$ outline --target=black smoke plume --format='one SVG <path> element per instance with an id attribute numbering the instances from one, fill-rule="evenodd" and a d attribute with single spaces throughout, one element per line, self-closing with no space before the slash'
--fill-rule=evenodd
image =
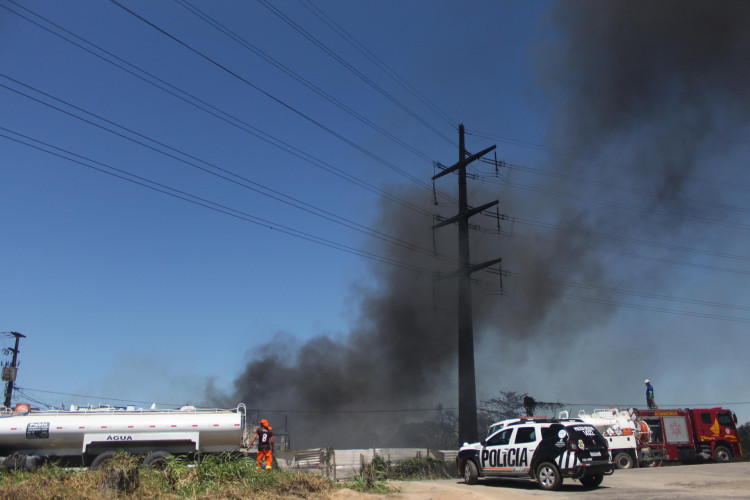
<path id="1" fill-rule="evenodd" d="M 675 241 L 701 230 L 690 216 L 726 217 L 719 205 L 698 206 L 688 201 L 692 196 L 712 197 L 711 188 L 692 179 L 711 175 L 702 168 L 704 159 L 717 149 L 735 147 L 746 132 L 750 110 L 750 2 L 608 0 L 600 2 L 559 2 L 549 14 L 550 39 L 535 47 L 540 83 L 554 108 L 549 125 L 549 142 L 563 147 L 566 153 L 551 159 L 547 169 L 561 175 L 552 181 L 530 180 L 537 188 L 576 193 L 582 200 L 515 191 L 512 186 L 491 195 L 501 199 L 502 210 L 529 220 L 543 220 L 547 226 L 520 227 L 501 247 L 486 237 L 472 242 L 472 259 L 478 262 L 501 255 L 510 275 L 505 280 L 505 297 L 474 291 L 474 320 L 478 346 L 494 346 L 499 338 L 513 343 L 517 350 L 498 354 L 492 370 L 477 375 L 499 390 L 521 390 L 545 400 L 559 400 L 567 395 L 545 393 L 534 387 L 504 387 L 513 370 L 528 374 L 555 374 L 527 359 L 532 344 L 565 354 L 566 341 L 594 328 L 605 329 L 616 308 L 605 289 L 578 292 L 584 300 L 569 306 L 564 300 L 574 283 L 594 283 L 600 287 L 615 287 L 632 278 L 632 271 L 613 266 L 600 250 L 628 250 L 626 242 L 601 239 L 601 233 Z M 456 340 L 455 282 L 394 267 L 373 264 L 374 285 L 352 287 L 359 307 L 358 319 L 349 332 L 318 337 L 298 344 L 290 335 L 277 335 L 237 378 L 229 402 L 243 401 L 281 429 L 283 417 L 288 417 L 293 447 L 365 447 L 374 445 L 423 446 L 428 444 L 399 431 L 404 423 L 439 419 L 437 412 L 402 411 L 432 408 L 440 401 L 456 406 Z M 383 231 L 423 248 L 433 248 L 432 221 L 410 211 L 384 203 L 378 223 Z M 436 271 L 450 271 L 450 264 L 401 247 L 381 246 L 372 250 L 401 262 Z M 438 231 L 437 250 L 453 258 L 455 231 Z M 661 275 L 653 267 L 641 266 L 638 272 L 646 282 L 655 283 Z M 593 178 L 607 185 L 606 198 L 596 184 L 582 184 L 580 180 Z M 400 193 L 402 197 L 419 202 L 421 192 Z M 420 202 L 430 207 L 428 195 Z M 490 355 L 480 351 L 478 360 Z"/>

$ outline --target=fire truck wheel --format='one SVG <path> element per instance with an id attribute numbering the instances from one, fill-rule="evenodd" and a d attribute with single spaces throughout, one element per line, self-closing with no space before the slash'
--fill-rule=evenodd
<path id="1" fill-rule="evenodd" d="M 585 476 L 580 478 L 580 481 L 583 486 L 589 488 L 596 488 L 602 483 L 603 479 L 603 474 L 599 473 L 591 475 Z"/>
<path id="2" fill-rule="evenodd" d="M 166 468 L 173 456 L 168 452 L 164 451 L 151 452 L 142 463 L 143 467 L 153 469 L 161 470 Z"/>
<path id="3" fill-rule="evenodd" d="M 618 469 L 629 469 L 633 468 L 634 464 L 633 457 L 629 453 L 625 452 L 620 452 L 615 455 L 614 460 L 615 464 Z"/>
<path id="4" fill-rule="evenodd" d="M 717 463 L 726 463 L 731 461 L 732 457 L 731 451 L 727 448 L 723 446 L 716 446 L 714 453 L 714 458 Z"/>
<path id="5" fill-rule="evenodd" d="M 478 480 L 478 470 L 476 465 L 473 460 L 467 460 L 464 466 L 463 476 L 465 483 L 469 485 L 476 484 Z"/>
<path id="6" fill-rule="evenodd" d="M 115 455 L 115 451 L 105 451 L 95 457 L 90 466 L 90 470 L 98 470 L 112 460 Z"/>
<path id="7" fill-rule="evenodd" d="M 536 469 L 536 476 L 539 486 L 544 490 L 556 490 L 560 488 L 562 483 L 562 478 L 556 466 L 550 462 L 541 462 Z"/>

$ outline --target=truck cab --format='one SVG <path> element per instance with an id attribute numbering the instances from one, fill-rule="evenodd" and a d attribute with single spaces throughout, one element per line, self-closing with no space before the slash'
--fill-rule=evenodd
<path id="1" fill-rule="evenodd" d="M 735 414 L 723 408 L 714 408 L 710 409 L 689 409 L 695 430 L 695 441 L 703 455 L 708 455 L 717 462 L 727 462 L 736 456 L 742 456 L 742 452 L 738 433 L 736 428 L 737 418 Z"/>

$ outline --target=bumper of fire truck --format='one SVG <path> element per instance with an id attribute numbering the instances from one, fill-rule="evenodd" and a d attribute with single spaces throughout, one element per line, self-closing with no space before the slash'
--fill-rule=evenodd
<path id="1" fill-rule="evenodd" d="M 669 460 L 669 456 L 667 452 L 664 448 L 646 448 L 639 450 L 639 460 L 642 462 L 652 462 L 656 461 Z"/>

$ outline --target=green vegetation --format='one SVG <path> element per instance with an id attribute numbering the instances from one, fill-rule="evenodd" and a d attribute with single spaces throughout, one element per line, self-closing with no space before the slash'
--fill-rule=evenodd
<path id="1" fill-rule="evenodd" d="M 394 464 L 377 455 L 370 464 L 365 465 L 361 468 L 360 475 L 366 477 L 372 477 L 374 481 L 393 480 L 439 479 L 451 477 L 447 473 L 444 461 L 430 457 L 426 458 L 414 458 Z"/>
<path id="2" fill-rule="evenodd" d="M 743 460 L 747 460 L 750 459 L 750 422 L 746 422 L 746 423 L 739 426 L 737 430 L 739 435 L 743 454 Z"/>
<path id="3" fill-rule="evenodd" d="M 54 464 L 46 465 L 34 472 L 20 471 L 0 471 L 0 499 L 97 499 L 117 496 L 131 498 L 158 499 L 226 499 L 264 497 L 268 498 L 291 497 L 314 499 L 327 498 L 336 486 L 329 480 L 313 474 L 281 471 L 257 471 L 254 460 L 224 455 L 207 456 L 197 463 L 188 462 L 181 459 L 172 459 L 163 469 L 149 469 L 141 467 L 139 458 L 122 453 L 116 455 L 114 459 L 98 471 L 66 469 Z"/>
<path id="4" fill-rule="evenodd" d="M 255 460 L 229 455 L 210 455 L 197 462 L 190 462 L 180 458 L 170 459 L 161 469 L 142 467 L 140 458 L 119 452 L 112 460 L 97 471 L 64 468 L 56 464 L 47 464 L 33 472 L 0 469 L 0 498 L 11 500 L 53 499 L 57 500 L 115 498 L 180 499 L 296 498 L 313 500 L 330 498 L 338 488 L 347 488 L 361 492 L 383 494 L 399 492 L 387 482 L 391 479 L 407 480 L 446 477 L 444 461 L 431 458 L 409 460 L 394 465 L 380 457 L 363 467 L 359 476 L 350 481 L 337 483 L 313 473 L 278 470 L 257 472 Z"/>
<path id="5" fill-rule="evenodd" d="M 430 457 L 426 458 L 414 458 L 394 464 L 377 455 L 370 464 L 365 464 L 361 467 L 359 475 L 344 487 L 357 491 L 384 494 L 399 492 L 389 484 L 388 480 L 442 479 L 452 477 L 448 474 L 444 461 Z"/>

